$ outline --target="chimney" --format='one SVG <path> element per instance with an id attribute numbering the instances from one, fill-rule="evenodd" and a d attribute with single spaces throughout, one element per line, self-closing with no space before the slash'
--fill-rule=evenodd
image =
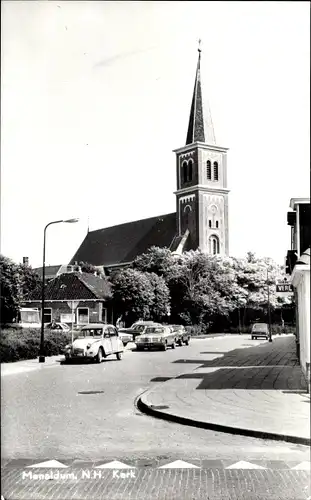
<path id="1" fill-rule="evenodd" d="M 23 257 L 23 265 L 28 266 L 29 266 L 29 257 Z"/>

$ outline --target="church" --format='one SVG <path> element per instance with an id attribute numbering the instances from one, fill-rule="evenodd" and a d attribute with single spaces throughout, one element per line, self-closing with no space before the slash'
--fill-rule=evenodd
<path id="1" fill-rule="evenodd" d="M 198 49 L 198 59 L 195 77 L 195 81 L 185 145 L 175 150 L 176 158 L 176 212 L 135 221 L 93 231 L 89 231 L 71 261 L 71 266 L 80 262 L 86 262 L 100 268 L 109 270 L 129 265 L 139 255 L 146 252 L 151 246 L 166 247 L 176 254 L 181 254 L 186 251 L 199 249 L 209 254 L 229 255 L 228 201 L 227 174 L 227 148 L 217 145 L 210 112 L 203 99 L 200 69 L 201 61 L 201 49 Z"/>

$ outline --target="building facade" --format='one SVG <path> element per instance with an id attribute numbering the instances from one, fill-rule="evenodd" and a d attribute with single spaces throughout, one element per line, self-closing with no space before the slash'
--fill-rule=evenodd
<path id="1" fill-rule="evenodd" d="M 311 217 L 310 202 L 310 198 L 291 198 L 290 203 L 291 211 L 288 212 L 287 217 L 288 224 L 291 226 L 291 249 L 287 252 L 286 267 L 286 272 L 290 275 L 291 283 L 294 288 L 296 307 L 296 333 L 297 353 L 302 369 L 308 380 L 310 389 L 310 223 Z"/>

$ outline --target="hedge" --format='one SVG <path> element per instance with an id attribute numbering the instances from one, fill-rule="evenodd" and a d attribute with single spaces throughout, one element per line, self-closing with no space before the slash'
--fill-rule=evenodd
<path id="1" fill-rule="evenodd" d="M 194 325 L 185 327 L 188 333 L 193 337 L 201 335 L 206 335 L 214 333 L 218 333 L 235 334 L 239 333 L 244 334 L 251 334 L 251 326 L 232 327 L 225 328 L 221 331 L 212 330 L 209 324 L 204 325 Z M 271 330 L 272 334 L 276 334 L 287 333 L 285 334 L 295 333 L 295 326 L 285 325 L 284 328 L 280 325 L 276 324 L 271 324 Z"/>
<path id="2" fill-rule="evenodd" d="M 23 360 L 34 359 L 38 357 L 40 345 L 40 330 L 36 329 L 23 330 L 13 329 L 5 329 L 1 331 L 0 342 L 0 359 L 1 363 L 11 362 Z M 64 349 L 65 345 L 71 342 L 71 333 L 45 331 L 45 356 L 50 356 L 62 354 Z"/>

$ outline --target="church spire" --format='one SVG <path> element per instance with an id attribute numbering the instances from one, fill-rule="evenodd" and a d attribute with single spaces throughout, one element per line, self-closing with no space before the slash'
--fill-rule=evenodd
<path id="1" fill-rule="evenodd" d="M 199 40 L 199 46 L 198 51 L 199 53 L 193 94 L 187 135 L 186 145 L 196 142 L 203 142 L 214 146 L 216 143 L 213 125 L 209 108 L 203 105 L 202 90 L 200 70 L 201 52 L 200 44 L 202 40 Z"/>

